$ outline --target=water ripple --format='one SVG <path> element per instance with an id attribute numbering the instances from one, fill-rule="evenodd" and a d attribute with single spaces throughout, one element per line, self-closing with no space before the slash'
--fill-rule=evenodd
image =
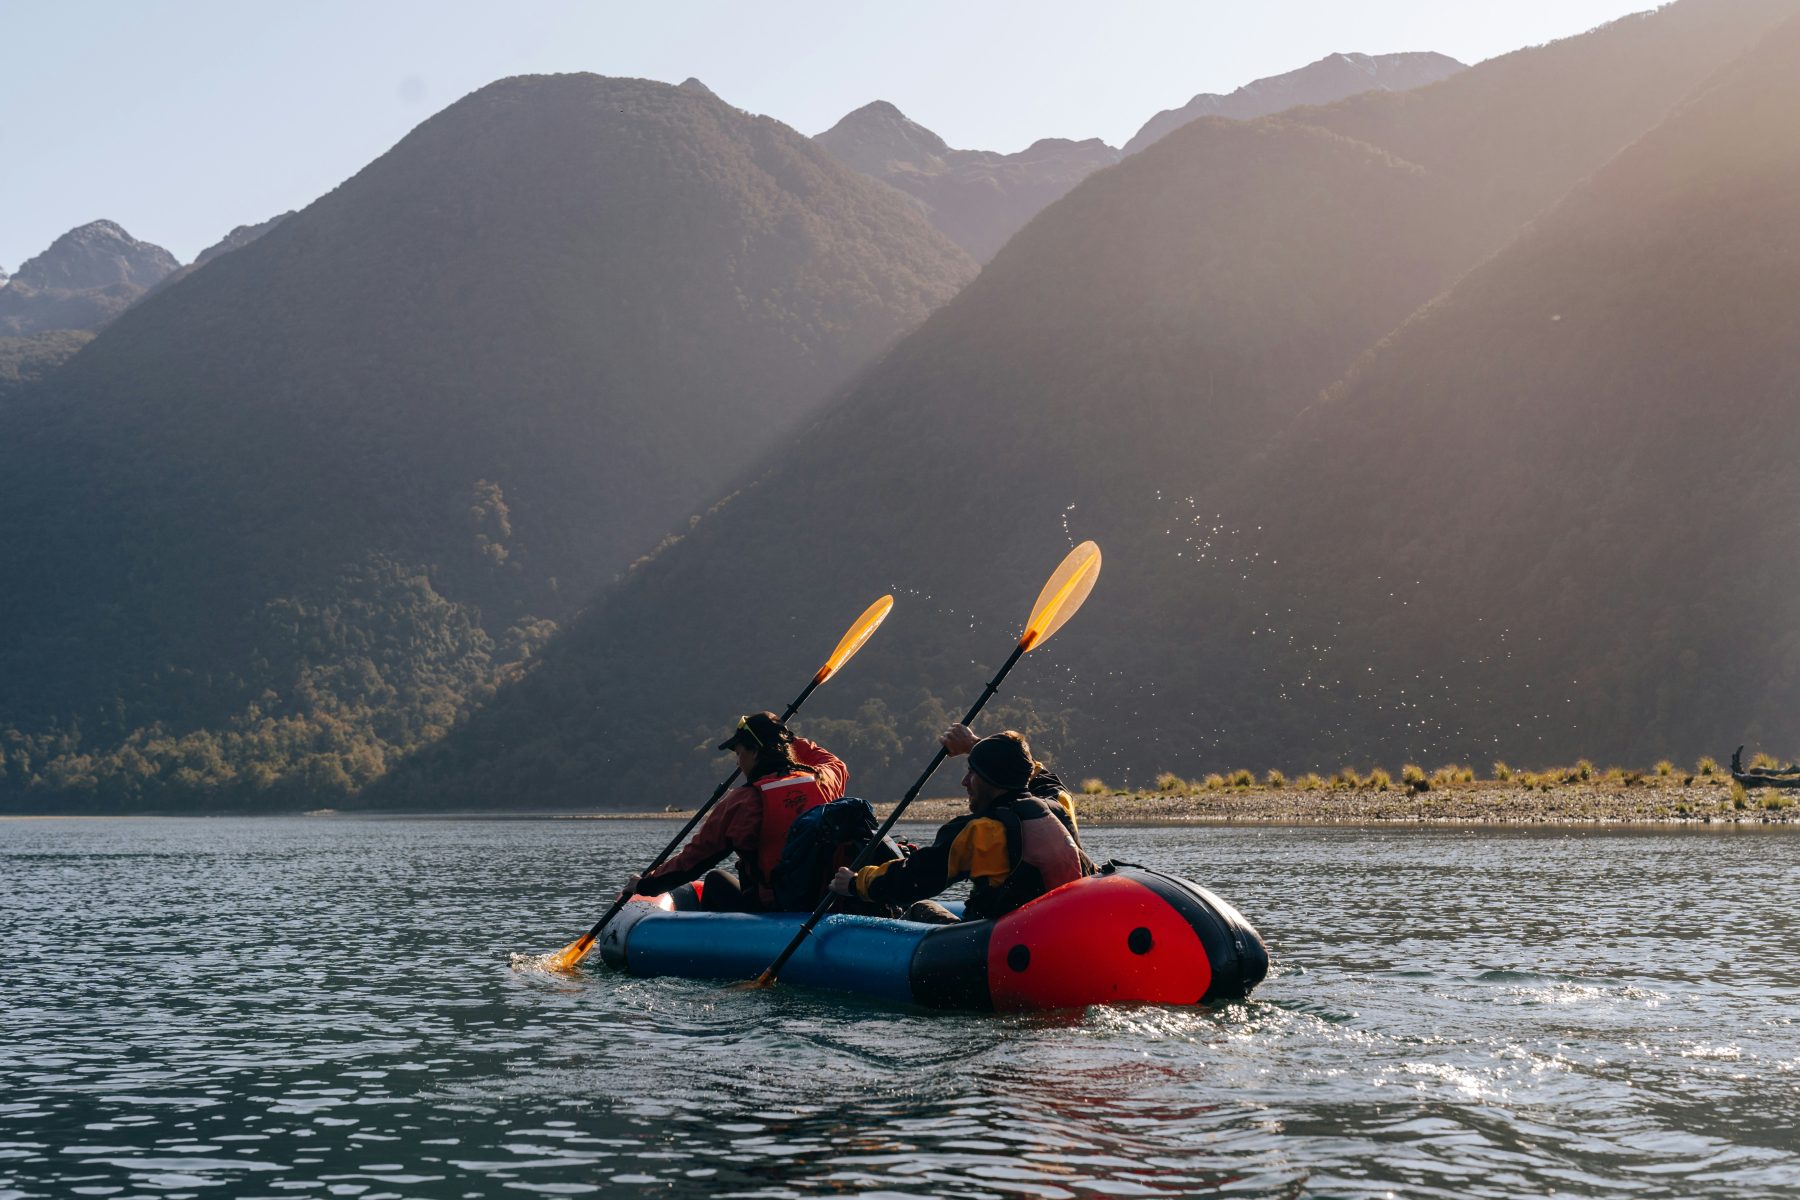
<path id="1" fill-rule="evenodd" d="M 1231 829 L 1092 830 L 1095 850 L 1192 874 L 1242 904 L 1277 948 L 1276 968 L 1253 1001 L 1205 1010 L 1135 1008 L 997 1018 L 898 1011 L 793 989 L 741 993 L 706 982 L 626 979 L 591 961 L 573 975 L 511 970 L 510 952 L 549 952 L 590 925 L 605 889 L 662 842 L 663 825 L 545 821 L 148 820 L 0 822 L 1 928 L 11 952 L 0 974 L 0 1200 L 72 1195 L 458 1197 L 472 1194 L 951 1197 L 1230 1196 L 1791 1196 L 1800 1186 L 1800 1054 L 1794 1050 L 1800 925 L 1786 902 L 1798 880 L 1790 835 Z"/>

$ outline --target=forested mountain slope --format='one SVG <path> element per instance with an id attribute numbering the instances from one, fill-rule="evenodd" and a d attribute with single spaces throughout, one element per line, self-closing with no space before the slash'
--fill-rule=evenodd
<path id="1" fill-rule="evenodd" d="M 0 793 L 14 806 L 56 796 L 102 803 L 166 803 L 341 793 L 379 773 L 389 755 L 437 735 L 463 706 L 524 659 L 556 620 L 685 520 L 718 484 L 957 290 L 976 268 L 898 195 L 843 167 L 796 132 L 694 89 L 573 74 L 503 80 L 450 105 L 337 190 L 130 309 L 54 378 L 1 408 L 0 730 L 7 743 Z"/>
<path id="2" fill-rule="evenodd" d="M 1256 514 L 1216 523 L 1198 499 L 1238 470 L 1361 355 L 1639 135 L 1795 7 L 1795 3 L 1686 1 L 1582 36 L 1492 60 L 1418 92 L 1369 94 L 1330 107 L 1247 123 L 1199 120 L 1074 190 L 1014 237 L 975 283 L 888 356 L 791 451 L 766 462 L 692 532 L 615 588 L 523 682 L 369 795 L 373 803 L 650 803 L 666 788 L 701 787 L 715 763 L 703 749 L 714 724 L 744 708 L 774 707 L 864 602 L 897 589 L 900 607 L 852 671 L 814 701 L 812 731 L 835 736 L 870 790 L 894 787 L 926 755 L 932 728 L 965 703 L 1009 644 L 1042 578 L 1073 538 L 1096 537 L 1108 553 L 1106 572 L 1081 618 L 1020 670 L 988 723 L 1013 720 L 1046 734 L 1046 751 L 1071 771 L 1106 775 L 1194 767 L 1208 755 L 1291 749 L 1267 714 L 1250 726 L 1221 723 L 1236 699 L 1221 681 L 1262 676 L 1262 652 L 1243 623 L 1211 622 L 1216 590 L 1193 569 L 1198 554 L 1254 575 Z M 1173 607 L 1191 614 L 1178 635 L 1155 624 Z M 1271 486 L 1309 493 L 1303 471 Z M 1372 458 L 1367 471 L 1406 470 Z"/>
<path id="3" fill-rule="evenodd" d="M 1196 612 L 1257 633 L 1282 653 L 1238 662 L 1223 682 L 1235 702 L 1218 720 L 1265 721 L 1273 738 L 1300 751 L 1528 755 L 1545 762 L 1600 753 L 1643 765 L 1659 757 L 1723 756 L 1745 741 L 1788 755 L 1800 747 L 1792 716 L 1800 707 L 1800 328 L 1800 60 L 1800 17 L 1775 31 L 1498 255 L 1376 349 L 1257 461 L 1212 494 L 1226 525 L 1261 524 L 1261 563 L 1248 583 L 1202 569 L 1204 603 L 1164 607 L 1159 624 L 1179 638 L 1204 636 Z"/>

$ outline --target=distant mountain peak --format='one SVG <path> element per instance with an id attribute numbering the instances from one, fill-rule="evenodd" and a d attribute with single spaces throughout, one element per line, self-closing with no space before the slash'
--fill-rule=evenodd
<path id="1" fill-rule="evenodd" d="M 147 288 L 180 266 L 177 259 L 162 247 L 136 239 L 114 221 L 101 219 L 76 227 L 57 238 L 48 249 L 22 264 L 13 280 L 36 289 L 78 290 L 124 283 Z"/>
<path id="2" fill-rule="evenodd" d="M 943 156 L 950 152 L 948 145 L 934 132 L 908 118 L 896 105 L 884 100 L 876 100 L 849 113 L 831 128 L 813 139 L 825 150 L 854 169 L 880 177 L 895 164 L 921 169 L 941 169 Z"/>
<path id="3" fill-rule="evenodd" d="M 97 220 L 74 228 L 57 238 L 49 248 L 23 263 L 10 280 L 0 273 L 0 336 L 23 336 L 56 330 L 95 330 L 106 324 L 152 287 L 179 269 L 180 263 L 164 248 L 137 239 L 111 220 Z"/>
<path id="4" fill-rule="evenodd" d="M 1181 108 L 1165 110 L 1152 117 L 1124 147 L 1125 155 L 1135 154 L 1185 124 L 1203 117 L 1252 119 L 1302 105 L 1328 104 L 1367 90 L 1406 91 L 1438 81 L 1464 69 L 1464 64 L 1448 56 L 1433 52 L 1407 52 L 1384 55 L 1343 52 L 1331 54 L 1291 72 L 1257 79 L 1228 94 L 1199 93 Z"/>
<path id="5" fill-rule="evenodd" d="M 846 115 L 844 122 L 881 120 L 886 121 L 905 121 L 909 120 L 899 108 L 889 101 L 878 99 L 867 104 Z"/>
<path id="6" fill-rule="evenodd" d="M 716 93 L 696 77 L 690 76 L 677 86 L 679 90 L 702 95 L 715 100 L 719 99 Z"/>
<path id="7" fill-rule="evenodd" d="M 1117 162 L 1119 152 L 1098 139 L 1043 138 L 1016 154 L 951 148 L 939 135 L 907 117 L 895 104 L 878 99 L 851 112 L 813 141 L 845 164 L 901 190 L 922 204 L 934 225 L 978 259 L 985 261 L 1037 212 L 1066 193 L 1092 171 Z"/>

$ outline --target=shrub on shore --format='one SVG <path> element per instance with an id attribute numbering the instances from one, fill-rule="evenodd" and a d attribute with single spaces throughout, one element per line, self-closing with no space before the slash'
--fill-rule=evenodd
<path id="1" fill-rule="evenodd" d="M 1272 769 L 1265 775 L 1265 781 L 1270 788 L 1279 789 L 1286 786 L 1287 780 L 1284 774 L 1278 770 Z"/>
<path id="2" fill-rule="evenodd" d="M 1513 770 L 1505 761 L 1495 761 L 1491 768 L 1494 780 L 1504 782 L 1511 781 L 1514 776 Z"/>
<path id="3" fill-rule="evenodd" d="M 1347 790 L 1354 790 L 1361 786 L 1362 780 L 1356 769 L 1347 766 L 1339 769 L 1332 781 L 1334 787 Z"/>
<path id="4" fill-rule="evenodd" d="M 1217 773 L 1211 773 L 1206 776 L 1204 780 L 1204 786 L 1206 790 L 1219 790 L 1225 787 L 1225 780 L 1223 776 Z"/>
<path id="5" fill-rule="evenodd" d="M 1377 791 L 1387 791 L 1391 789 L 1392 783 L 1392 778 L 1386 770 L 1379 768 L 1374 768 L 1364 780 L 1365 785 Z"/>
<path id="6" fill-rule="evenodd" d="M 1174 792 L 1183 791 L 1188 789 L 1187 781 L 1175 773 L 1166 771 L 1158 774 L 1155 781 L 1157 789 L 1162 792 Z"/>
<path id="7" fill-rule="evenodd" d="M 1227 779 L 1228 785 L 1235 788 L 1248 788 L 1254 786 L 1256 781 L 1255 774 L 1251 771 L 1244 768 L 1231 772 Z"/>
<path id="8" fill-rule="evenodd" d="M 1086 778 L 1081 783 L 1081 792 L 1085 795 L 1096 795 L 1106 792 L 1108 788 L 1104 781 L 1098 778 Z"/>
<path id="9" fill-rule="evenodd" d="M 1427 776 L 1423 768 L 1415 764 L 1409 763 L 1402 766 L 1400 779 L 1403 783 L 1413 788 L 1427 783 Z"/>

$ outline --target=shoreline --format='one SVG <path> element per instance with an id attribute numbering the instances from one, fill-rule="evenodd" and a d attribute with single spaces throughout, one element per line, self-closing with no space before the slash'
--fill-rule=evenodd
<path id="1" fill-rule="evenodd" d="M 1606 778 L 1528 786 L 1518 782 L 1479 781 L 1432 784 L 1428 790 L 1411 790 L 1405 784 L 1309 787 L 1253 785 L 1145 792 L 1109 791 L 1075 795 L 1077 819 L 1085 827 L 1125 826 L 1242 825 L 1439 827 L 1449 825 L 1519 828 L 1622 826 L 1669 828 L 1767 828 L 1800 826 L 1800 793 L 1765 788 L 1743 791 L 1728 777 L 1640 777 L 1632 782 Z M 652 811 L 487 809 L 437 812 L 324 808 L 263 813 L 187 812 L 0 814 L 0 821 L 263 817 L 368 819 L 611 820 L 687 821 L 694 809 Z M 968 811 L 962 796 L 941 796 L 917 800 L 904 817 L 911 824 L 940 825 Z M 892 803 L 873 805 L 882 819 L 892 811 Z"/>
<path id="2" fill-rule="evenodd" d="M 1503 827 L 1624 825 L 1665 827 L 1800 826 L 1800 797 L 1765 788 L 1746 791 L 1740 808 L 1730 776 L 1689 781 L 1648 777 L 1634 783 L 1598 779 L 1531 788 L 1514 782 L 1481 781 L 1435 785 L 1417 793 L 1397 784 L 1385 789 L 1370 787 L 1277 788 L 1266 785 L 1163 792 L 1110 792 L 1075 795 L 1076 813 L 1081 826 L 1136 825 L 1483 825 Z M 940 824 L 968 811 L 963 798 L 942 797 L 917 800 L 904 816 L 909 823 Z M 570 819 L 688 819 L 693 809 L 674 812 L 568 813 Z M 884 819 L 894 806 L 877 803 L 876 814 Z"/>

